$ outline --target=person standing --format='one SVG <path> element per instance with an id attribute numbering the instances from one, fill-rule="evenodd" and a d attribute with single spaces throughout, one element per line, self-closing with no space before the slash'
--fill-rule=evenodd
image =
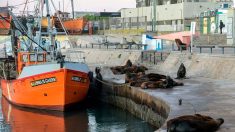
<path id="1" fill-rule="evenodd" d="M 220 21 L 219 27 L 220 29 L 220 34 L 222 34 L 222 30 L 225 26 L 223 22 L 222 21 L 221 19 Z"/>

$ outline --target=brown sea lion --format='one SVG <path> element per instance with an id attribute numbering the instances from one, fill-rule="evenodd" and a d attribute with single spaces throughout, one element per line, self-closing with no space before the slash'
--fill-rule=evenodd
<path id="1" fill-rule="evenodd" d="M 143 89 L 154 89 L 161 88 L 165 88 L 165 86 L 164 81 L 158 81 L 152 82 L 154 81 L 150 81 L 146 82 L 143 82 L 140 87 Z"/>
<path id="2" fill-rule="evenodd" d="M 181 79 L 185 78 L 186 74 L 186 69 L 183 63 L 182 62 L 178 70 L 177 75 L 177 79 Z"/>
<path id="3" fill-rule="evenodd" d="M 168 121 L 167 122 L 167 132 L 214 132 L 219 129 L 220 126 L 224 123 L 224 119 L 221 118 L 217 119 L 216 120 L 208 116 L 197 114 L 193 115 L 188 115 L 182 116 L 172 119 Z"/>
<path id="4" fill-rule="evenodd" d="M 150 73 L 146 75 L 149 79 L 151 81 L 158 81 L 162 79 L 166 79 L 166 76 L 164 75 L 159 74 L 155 73 Z"/>
<path id="5" fill-rule="evenodd" d="M 128 59 L 125 65 L 125 67 L 132 67 L 132 62 Z"/>
<path id="6" fill-rule="evenodd" d="M 166 81 L 165 79 L 166 87 L 167 88 L 171 88 L 175 86 L 181 86 L 185 85 L 181 82 L 177 82 L 173 80 L 170 76 L 166 76 Z"/>

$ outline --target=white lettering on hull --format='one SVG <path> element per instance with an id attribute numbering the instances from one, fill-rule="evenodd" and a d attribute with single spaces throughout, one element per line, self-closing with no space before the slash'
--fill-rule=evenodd
<path id="1" fill-rule="evenodd" d="M 55 77 L 50 77 L 52 78 L 48 78 L 34 81 L 31 82 L 31 86 L 33 87 L 46 84 L 56 82 L 57 81 Z"/>

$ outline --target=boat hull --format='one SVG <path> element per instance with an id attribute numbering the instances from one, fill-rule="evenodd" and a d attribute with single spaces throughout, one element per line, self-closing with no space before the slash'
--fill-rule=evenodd
<path id="1" fill-rule="evenodd" d="M 78 103 L 82 102 L 86 98 L 89 87 L 89 81 L 88 74 L 83 72 L 61 68 L 61 69 L 45 73 L 35 75 L 19 79 L 13 80 L 1 80 L 2 94 L 7 100 L 13 104 L 21 106 L 34 108 L 43 109 L 55 110 L 64 111 L 71 106 Z"/>
<path id="2" fill-rule="evenodd" d="M 77 19 L 67 20 L 63 21 L 63 24 L 66 30 L 67 30 L 69 34 L 82 34 L 82 32 L 87 23 L 87 19 L 86 21 L 85 18 L 79 18 Z"/>
<path id="3" fill-rule="evenodd" d="M 10 24 L 11 20 L 11 17 L 5 17 L 5 19 L 1 19 L 0 17 L 0 35 L 8 35 L 10 33 L 11 23 Z M 0 14 L 1 16 L 1 12 Z"/>

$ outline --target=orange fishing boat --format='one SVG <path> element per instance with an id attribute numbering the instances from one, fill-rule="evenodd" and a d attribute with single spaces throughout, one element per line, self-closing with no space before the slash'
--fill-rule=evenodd
<path id="1" fill-rule="evenodd" d="M 10 33 L 11 23 L 8 22 L 11 22 L 11 17 L 8 12 L 8 7 L 0 7 L 0 35 L 8 35 Z"/>
<path id="2" fill-rule="evenodd" d="M 50 20 L 52 27 L 54 26 L 59 31 L 63 31 L 63 28 L 66 30 L 69 35 L 76 35 L 74 34 L 78 35 L 82 34 L 82 32 L 87 24 L 89 22 L 83 17 L 82 17 L 75 19 L 69 18 L 71 19 L 63 19 L 61 20 L 63 24 L 63 27 L 62 25 L 58 17 L 56 16 L 54 16 L 50 18 Z M 42 20 L 42 28 L 46 31 L 48 26 L 48 22 L 46 17 L 43 17 Z"/>
<path id="3" fill-rule="evenodd" d="M 26 36 L 30 42 L 26 43 L 22 40 L 20 40 L 24 37 L 18 38 L 17 42 L 18 48 L 16 56 L 17 71 L 17 75 L 14 79 L 8 74 L 4 74 L 4 79 L 1 80 L 1 84 L 2 92 L 3 96 L 10 102 L 17 105 L 22 106 L 43 109 L 58 110 L 63 111 L 71 106 L 80 102 L 86 98 L 88 92 L 90 81 L 88 76 L 89 70 L 88 66 L 84 63 L 78 62 L 65 61 L 64 58 L 56 47 L 58 47 L 54 40 L 50 30 L 51 30 L 50 22 L 48 22 L 48 26 L 50 37 L 47 45 L 42 38 L 40 42 L 44 44 L 37 44 L 37 42 L 33 41 L 35 39 L 30 38 L 31 34 L 27 35 L 23 33 L 21 34 Z M 32 41 L 37 45 L 36 49 L 30 49 L 34 46 L 28 44 Z M 49 51 L 42 47 L 42 45 L 47 46 Z M 49 0 L 46 0 L 47 5 Z M 23 47 L 25 44 L 27 48 Z M 51 18 L 48 16 L 48 20 Z M 29 24 L 31 21 L 29 19 Z M 30 30 L 30 27 L 27 28 Z M 27 32 L 30 33 L 30 31 Z"/>
<path id="4" fill-rule="evenodd" d="M 65 28 L 68 32 L 70 34 L 82 34 L 82 32 L 88 21 L 84 18 L 82 17 L 80 18 L 68 20 L 64 20 L 63 23 Z"/>
<path id="5" fill-rule="evenodd" d="M 38 62 L 35 63 L 35 61 L 32 56 L 35 56 L 35 53 L 24 52 L 18 54 L 18 67 L 17 67 L 19 74 L 18 78 L 13 80 L 2 79 L 1 81 L 2 93 L 4 97 L 12 103 L 17 105 L 36 108 L 43 109 L 59 110 L 63 111 L 70 106 L 79 102 L 85 99 L 88 91 L 90 82 L 88 76 L 89 69 L 85 64 L 79 63 L 68 62 L 60 63 L 54 62 L 56 63 L 50 62 L 46 63 L 46 57 L 47 57 L 45 53 L 38 53 Z"/>

